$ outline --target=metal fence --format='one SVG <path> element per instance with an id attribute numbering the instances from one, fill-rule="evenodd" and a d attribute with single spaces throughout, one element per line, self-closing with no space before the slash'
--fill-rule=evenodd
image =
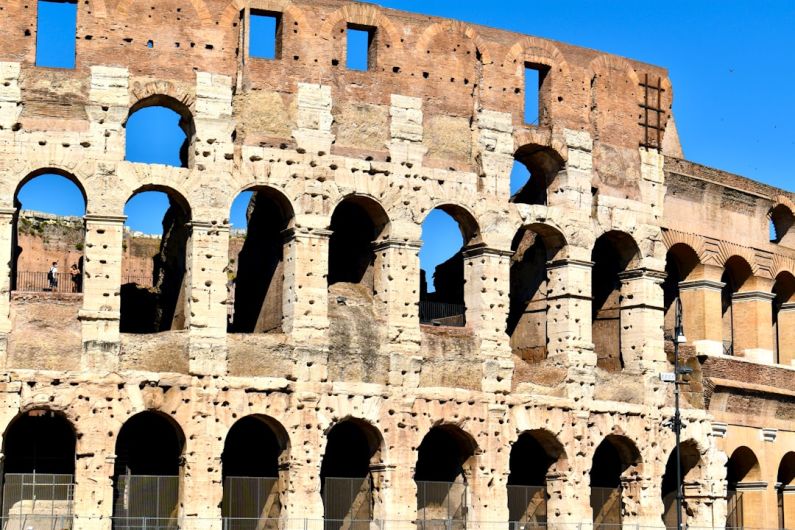
<path id="1" fill-rule="evenodd" d="M 542 486 L 531 486 L 507 485 L 507 491 L 509 514 L 509 518 L 511 522 L 511 528 L 515 530 L 522 530 L 535 528 L 538 524 L 543 525 L 546 523 L 546 511 L 547 507 L 546 496 L 546 487 Z"/>
<path id="2" fill-rule="evenodd" d="M 372 479 L 369 473 L 366 477 L 354 478 L 347 478 L 325 477 L 323 488 L 323 498 L 325 521 L 324 530 L 369 530 L 373 515 L 372 488 Z"/>
<path id="3" fill-rule="evenodd" d="M 466 310 L 465 305 L 444 303 L 443 302 L 419 301 L 419 308 L 420 322 L 424 324 L 430 324 L 442 326 L 449 326 L 462 327 L 466 325 L 465 314 Z"/>
<path id="4" fill-rule="evenodd" d="M 466 526 L 467 506 L 466 498 L 467 484 L 454 482 L 417 481 L 417 525 L 420 530 L 461 530 Z"/>
<path id="5" fill-rule="evenodd" d="M 54 282 L 51 281 L 48 272 L 17 271 L 16 278 L 15 290 L 23 292 L 46 292 L 69 293 L 78 293 L 82 292 L 82 273 L 75 278 L 68 272 L 59 272 L 54 275 Z"/>
<path id="6" fill-rule="evenodd" d="M 62 530 L 71 528 L 73 499 L 74 495 L 74 477 L 70 474 L 27 474 L 5 473 L 3 485 L 2 514 L 5 521 L 3 530 Z"/>
<path id="7" fill-rule="evenodd" d="M 178 508 L 179 476 L 123 475 L 118 477 L 115 490 L 113 528 L 117 530 L 166 530 L 178 528 L 177 520 Z"/>
<path id="8" fill-rule="evenodd" d="M 225 530 L 275 530 L 278 526 L 278 519 L 281 508 L 278 489 L 278 479 L 269 477 L 224 477 L 222 509 Z"/>
<path id="9" fill-rule="evenodd" d="M 622 491 L 621 487 L 614 488 L 600 487 L 591 487 L 590 499 L 593 512 L 593 526 L 594 530 L 598 530 L 602 529 L 606 530 L 612 527 L 620 527 L 622 524 L 622 511 L 621 507 Z"/>

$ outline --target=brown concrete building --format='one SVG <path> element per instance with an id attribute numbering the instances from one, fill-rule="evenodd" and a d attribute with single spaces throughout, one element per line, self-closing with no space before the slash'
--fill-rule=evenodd
<path id="1" fill-rule="evenodd" d="M 0 340 L 3 513 L 16 527 L 137 528 L 506 528 L 508 522 L 557 528 L 662 527 L 673 519 L 672 386 L 658 376 L 671 370 L 672 306 L 679 297 L 684 307 L 688 384 L 684 389 L 683 464 L 686 520 L 693 527 L 795 528 L 795 243 L 793 194 L 683 160 L 671 110 L 672 89 L 665 69 L 558 42 L 340 0 L 87 0 L 77 3 L 76 68 L 55 69 L 36 66 L 37 1 L 9 0 L 0 5 Z M 16 291 L 19 188 L 44 172 L 71 178 L 85 196 L 82 294 Z M 136 192 L 162 190 L 171 197 L 151 290 L 123 284 L 124 205 Z M 125 161 L 125 135 L 129 116 L 152 105 L 179 112 L 186 141 L 180 167 Z M 465 243 L 459 254 L 438 269 L 435 297 L 420 285 L 421 222 L 437 207 L 458 221 Z M 230 256 L 229 205 L 242 190 L 253 190 L 248 233 L 237 258 Z M 251 57 L 252 17 L 270 17 L 275 24 L 273 59 Z M 346 68 L 348 31 L 367 31 L 367 70 Z M 539 77 L 536 123 L 525 123 L 525 71 Z M 528 168 L 531 180 L 512 199 L 508 176 L 517 160 Z"/>

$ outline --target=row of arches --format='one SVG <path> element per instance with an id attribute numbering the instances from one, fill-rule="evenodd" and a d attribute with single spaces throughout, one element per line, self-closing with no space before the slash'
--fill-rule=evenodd
<path id="1" fill-rule="evenodd" d="M 113 523 L 119 528 L 148 524 L 160 527 L 172 527 L 180 517 L 181 489 L 184 483 L 185 434 L 170 416 L 154 411 L 145 411 L 132 416 L 123 424 L 116 439 L 113 473 Z M 74 483 L 76 435 L 72 425 L 59 413 L 37 408 L 20 415 L 9 426 L 4 436 L 3 515 L 41 516 L 50 513 L 70 514 Z M 254 530 L 282 517 L 286 506 L 297 501 L 289 498 L 291 436 L 276 419 L 262 414 L 240 417 L 226 433 L 221 460 L 223 494 L 220 503 L 221 515 L 236 528 Z M 387 462 L 383 453 L 384 441 L 378 429 L 365 420 L 349 417 L 337 422 L 325 432 L 325 446 L 317 483 L 327 524 L 337 529 L 386 519 L 384 491 Z M 478 444 L 467 432 L 454 424 L 442 423 L 430 428 L 418 446 L 413 478 L 416 485 L 416 519 L 424 528 L 445 522 L 463 525 L 472 516 L 469 487 L 477 473 Z M 510 523 L 546 525 L 548 499 L 557 494 L 571 468 L 565 447 L 547 430 L 531 430 L 520 434 L 510 450 L 506 497 Z M 622 523 L 632 483 L 640 478 L 642 458 L 635 444 L 624 435 L 609 435 L 596 447 L 589 471 L 590 501 L 594 523 L 603 528 Z M 697 444 L 689 440 L 682 445 L 684 480 L 699 480 L 703 471 Z M 671 517 L 674 467 L 672 454 L 662 480 L 660 505 L 664 506 L 663 521 Z M 52 483 L 65 486 L 60 491 L 51 487 Z M 23 481 L 33 487 L 17 488 Z M 30 503 L 33 495 L 39 504 Z"/>
<path id="2" fill-rule="evenodd" d="M 791 528 L 795 523 L 795 451 L 788 451 L 779 462 L 775 476 L 766 476 L 754 451 L 745 445 L 733 450 L 727 465 L 728 500 L 726 528 L 740 528 L 757 526 L 764 514 L 777 514 L 778 528 Z M 769 481 L 773 483 L 775 494 L 775 510 L 765 498 L 765 494 Z"/>

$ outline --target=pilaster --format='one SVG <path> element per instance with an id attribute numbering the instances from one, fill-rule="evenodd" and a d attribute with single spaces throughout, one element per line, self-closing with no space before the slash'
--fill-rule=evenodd
<path id="1" fill-rule="evenodd" d="M 297 107 L 297 128 L 292 132 L 299 148 L 310 152 L 323 153 L 328 153 L 334 140 L 334 136 L 331 131 L 333 121 L 331 87 L 325 85 L 305 83 L 298 83 L 298 89 L 296 97 Z"/>
<path id="2" fill-rule="evenodd" d="M 781 305 L 778 312 L 777 319 L 777 331 L 778 335 L 777 339 L 778 363 L 787 366 L 795 366 L 795 303 L 790 302 Z"/>
<path id="3" fill-rule="evenodd" d="M 684 281 L 679 283 L 679 291 L 682 304 L 682 313 L 684 333 L 689 343 L 693 345 L 699 354 L 719 355 L 723 353 L 722 338 L 721 303 L 721 293 L 725 283 L 717 281 L 706 279 Z"/>
<path id="4" fill-rule="evenodd" d="M 666 361 L 662 331 L 664 323 L 663 293 L 661 286 L 665 277 L 665 272 L 646 269 L 635 269 L 620 274 L 621 286 L 620 318 L 621 326 L 621 353 L 625 370 L 631 373 L 656 374 L 664 368 Z"/>
<path id="5" fill-rule="evenodd" d="M 418 98 L 392 94 L 390 110 L 390 135 L 391 139 L 388 145 L 391 161 L 398 164 L 422 165 L 427 149 L 423 144 L 424 129 L 423 124 L 422 99 Z"/>
<path id="6" fill-rule="evenodd" d="M 735 355 L 744 357 L 750 360 L 767 364 L 774 364 L 774 341 L 772 321 L 772 303 L 775 296 L 772 292 L 756 291 L 743 291 L 732 294 L 732 314 L 733 350 Z"/>

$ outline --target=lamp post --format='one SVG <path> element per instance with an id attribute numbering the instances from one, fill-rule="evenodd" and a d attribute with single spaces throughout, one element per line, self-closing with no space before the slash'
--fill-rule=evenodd
<path id="1" fill-rule="evenodd" d="M 685 367 L 680 368 L 679 363 L 679 345 L 686 342 L 682 321 L 682 307 L 681 300 L 677 297 L 675 303 L 674 349 L 674 388 L 675 410 L 672 426 L 675 433 L 676 486 L 676 502 L 677 530 L 682 530 L 682 516 L 683 488 L 681 472 L 681 455 L 680 446 L 681 428 L 682 426 L 680 412 L 680 375 L 692 373 L 692 369 Z"/>

